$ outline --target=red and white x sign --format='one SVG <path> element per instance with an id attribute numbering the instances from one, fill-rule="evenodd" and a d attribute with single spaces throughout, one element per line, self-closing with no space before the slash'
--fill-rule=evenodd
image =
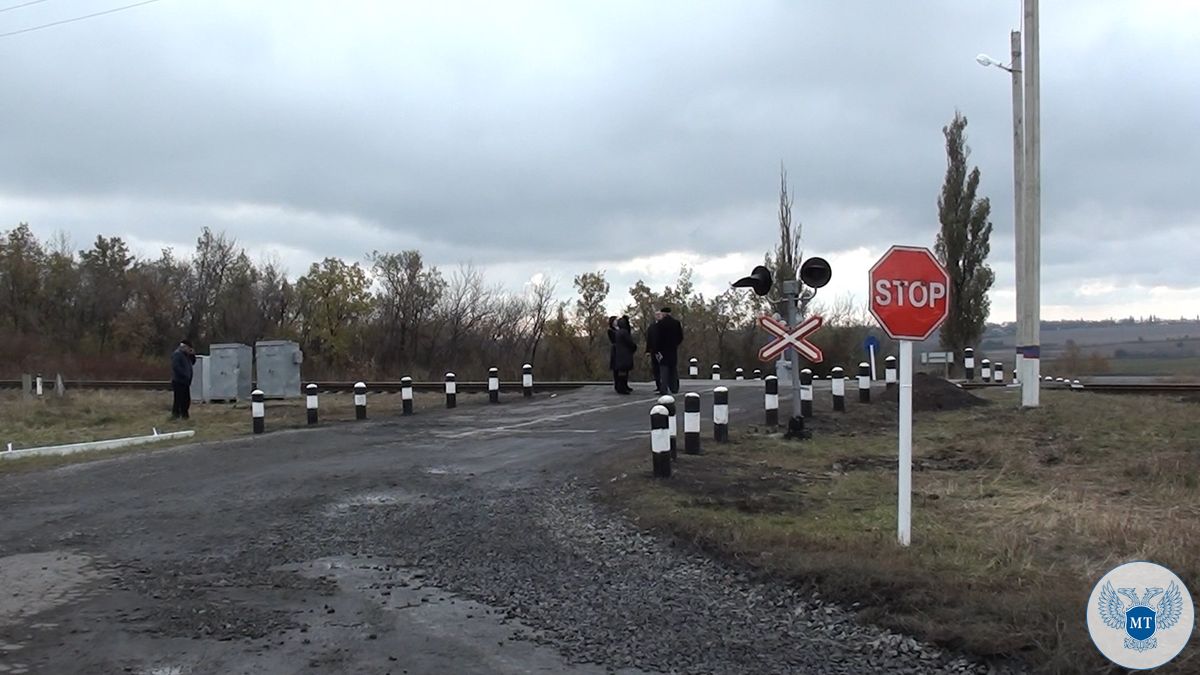
<path id="1" fill-rule="evenodd" d="M 804 338 L 822 327 L 823 317 L 814 315 L 808 318 L 793 329 L 769 316 L 763 315 L 758 322 L 769 333 L 777 338 L 759 350 L 759 359 L 765 362 L 775 361 L 789 346 L 796 349 L 798 353 L 812 363 L 820 363 L 823 359 L 823 354 L 819 348 Z"/>

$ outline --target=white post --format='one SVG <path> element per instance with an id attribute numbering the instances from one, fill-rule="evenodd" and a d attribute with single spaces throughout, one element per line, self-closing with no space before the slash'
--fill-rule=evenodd
<path id="1" fill-rule="evenodd" d="M 900 545 L 907 546 L 911 543 L 911 496 L 912 434 L 912 363 L 913 343 L 908 340 L 900 340 L 900 347 L 899 436 L 898 535 Z"/>
<path id="2" fill-rule="evenodd" d="M 873 343 L 869 349 L 869 354 L 870 372 L 871 380 L 874 381 L 878 379 L 877 375 L 875 353 L 875 349 Z"/>
<path id="3" fill-rule="evenodd" d="M 1040 218 L 1041 214 L 1040 185 L 1040 84 L 1038 0 L 1024 0 L 1025 56 L 1024 68 L 1025 142 L 1024 165 L 1024 194 L 1022 204 L 1022 218 L 1025 237 L 1019 275 L 1024 275 L 1023 286 L 1025 301 L 1021 313 L 1026 325 L 1026 337 L 1022 365 L 1026 372 L 1021 374 L 1022 388 L 1022 407 L 1039 407 L 1040 389 L 1032 384 L 1040 375 Z"/>

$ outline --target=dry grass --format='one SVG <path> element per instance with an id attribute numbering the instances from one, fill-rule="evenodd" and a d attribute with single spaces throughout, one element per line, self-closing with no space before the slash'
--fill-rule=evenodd
<path id="1" fill-rule="evenodd" d="M 672 480 L 654 482 L 648 471 L 624 474 L 615 465 L 608 495 L 643 525 L 669 530 L 726 557 L 815 586 L 844 602 L 862 602 L 864 618 L 986 657 L 1021 660 L 1044 672 L 1102 672 L 1110 666 L 1093 647 L 1083 620 L 1086 600 L 1097 578 L 1120 562 L 1139 559 L 1156 561 L 1173 569 L 1196 594 L 1200 587 L 1200 405 L 1162 398 L 1045 392 L 1043 408 L 1024 412 L 1015 407 L 1014 391 L 986 392 L 998 405 L 917 415 L 914 442 L 913 546 L 905 549 L 896 545 L 895 429 L 891 426 L 864 433 L 817 432 L 813 439 L 797 444 L 762 435 L 743 435 L 723 447 L 708 440 L 703 457 L 680 456 Z M 1200 665 L 1196 641 L 1162 672 L 1194 672 Z M 630 461 L 650 465 L 642 454 Z"/>
<path id="2" fill-rule="evenodd" d="M 17 391 L 0 391 L 0 447 L 12 442 L 14 449 L 146 435 L 156 429 L 161 433 L 191 429 L 197 433 L 188 442 L 219 440 L 251 434 L 250 402 L 230 403 L 192 404 L 189 421 L 170 420 L 171 392 L 75 390 L 60 399 L 51 394 L 41 399 L 24 397 Z M 29 458 L 0 462 L 0 471 L 22 470 L 87 460 L 129 452 L 145 452 L 171 444 L 167 442 L 133 447 L 129 449 L 55 457 Z M 267 401 L 265 422 L 267 431 L 307 427 L 304 397 L 285 401 Z M 323 393 L 319 400 L 320 421 L 323 425 L 354 421 L 353 395 L 349 393 Z M 400 394 L 372 394 L 368 400 L 368 414 L 371 418 L 397 415 L 401 407 Z M 444 396 L 435 392 L 414 392 L 414 405 L 417 410 L 444 406 Z M 459 395 L 459 405 L 466 405 L 478 395 Z"/>

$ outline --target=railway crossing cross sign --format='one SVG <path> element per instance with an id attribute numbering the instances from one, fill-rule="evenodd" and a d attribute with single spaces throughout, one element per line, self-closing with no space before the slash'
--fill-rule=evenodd
<path id="1" fill-rule="evenodd" d="M 776 359 L 790 347 L 795 349 L 799 354 L 812 363 L 820 363 L 823 359 L 823 354 L 820 349 L 805 338 L 818 330 L 823 325 L 823 317 L 815 315 L 810 317 L 794 328 L 789 328 L 786 324 L 766 315 L 760 317 L 759 323 L 767 332 L 776 338 L 760 349 L 758 358 L 765 362 L 770 362 Z"/>

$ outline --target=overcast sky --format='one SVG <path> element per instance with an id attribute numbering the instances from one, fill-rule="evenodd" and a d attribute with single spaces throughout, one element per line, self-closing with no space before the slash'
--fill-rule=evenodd
<path id="1" fill-rule="evenodd" d="M 699 290 L 716 294 L 754 265 L 775 242 L 780 162 L 787 167 L 807 254 L 827 256 L 835 270 L 826 297 L 849 292 L 865 299 L 867 269 L 890 243 L 933 246 L 945 157 L 941 129 L 959 108 L 967 117 L 971 159 L 982 171 L 981 195 L 992 199 L 993 321 L 1013 321 L 1011 91 L 1008 73 L 976 64 L 979 51 L 1008 61 L 1009 31 L 1020 27 L 1020 0 L 629 2 L 390 2 L 163 0 L 122 12 L 0 39 L 0 231 L 26 221 L 44 238 L 62 230 L 82 249 L 99 233 L 120 236 L 146 256 L 165 246 L 188 252 L 203 225 L 232 234 L 257 257 L 276 256 L 294 277 L 325 255 L 363 261 L 370 251 L 417 248 L 444 270 L 469 261 L 514 291 L 533 278 L 553 278 L 567 294 L 574 274 L 604 268 L 620 303 L 639 277 L 659 289 L 684 262 L 695 265 Z M 1053 0 L 1041 3 L 1043 159 L 1043 317 L 1054 318 L 1200 313 L 1200 208 L 1196 193 L 1200 138 L 1200 3 L 1190 0 Z M 50 0 L 0 14 L 1 33 L 130 4 L 131 0 Z"/>

